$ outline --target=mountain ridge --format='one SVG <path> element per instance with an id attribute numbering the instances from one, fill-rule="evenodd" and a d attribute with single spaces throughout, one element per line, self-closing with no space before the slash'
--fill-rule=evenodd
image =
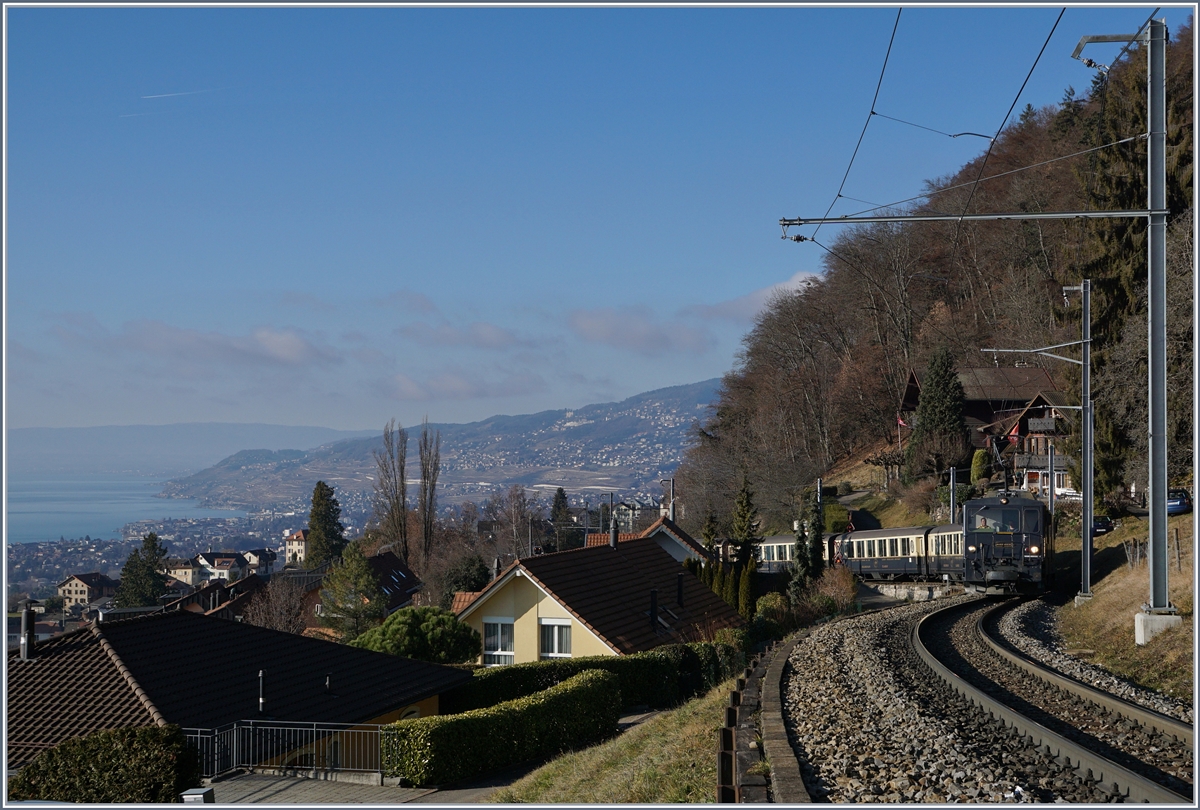
<path id="1" fill-rule="evenodd" d="M 690 439 L 692 425 L 715 400 L 720 378 L 644 392 L 616 402 L 598 403 L 571 409 L 552 409 L 532 414 L 497 415 L 471 423 L 429 423 L 442 436 L 439 500 L 445 504 L 484 497 L 499 487 L 518 484 L 535 488 L 565 486 L 575 491 L 598 490 L 646 494 L 677 466 Z M 167 497 L 195 498 L 208 507 L 255 509 L 307 497 L 316 480 L 325 480 L 343 491 L 369 491 L 373 484 L 373 450 L 382 446 L 380 433 L 332 441 L 306 450 L 257 448 L 241 450 L 196 473 L 169 481 L 162 492 Z M 420 425 L 409 427 L 409 477 L 416 475 L 416 447 Z"/>

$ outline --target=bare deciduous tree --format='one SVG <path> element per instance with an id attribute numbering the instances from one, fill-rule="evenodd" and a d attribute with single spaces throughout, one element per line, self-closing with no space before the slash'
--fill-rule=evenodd
<path id="1" fill-rule="evenodd" d="M 247 622 L 254 625 L 296 634 L 302 634 L 305 628 L 304 613 L 304 601 L 305 593 L 299 584 L 289 577 L 276 576 L 253 598 L 247 608 L 245 615 Z"/>
<path id="2" fill-rule="evenodd" d="M 418 509 L 421 527 L 423 559 L 428 560 L 432 556 L 436 522 L 436 488 L 440 467 L 440 430 L 431 436 L 427 417 L 423 422 L 419 445 L 419 454 L 421 474 Z"/>
<path id="3" fill-rule="evenodd" d="M 407 432 L 392 419 L 385 426 L 383 434 L 383 449 L 374 451 L 377 475 L 374 484 L 374 517 L 385 544 L 391 544 L 396 554 L 408 565 L 409 559 L 408 528 L 408 513 L 406 493 L 406 474 Z"/>

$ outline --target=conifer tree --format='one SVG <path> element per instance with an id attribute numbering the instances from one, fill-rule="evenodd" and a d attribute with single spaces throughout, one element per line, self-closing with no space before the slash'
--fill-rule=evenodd
<path id="1" fill-rule="evenodd" d="M 162 569 L 167 550 L 154 532 L 143 537 L 142 549 L 133 549 L 122 570 L 121 580 L 114 597 L 114 605 L 118 607 L 150 607 L 158 604 L 158 599 L 166 590 L 166 574 Z"/>
<path id="2" fill-rule="evenodd" d="M 712 576 L 710 586 L 714 593 L 724 598 L 726 573 L 724 564 L 718 561 L 714 563 L 715 569 Z"/>
<path id="3" fill-rule="evenodd" d="M 339 558 L 346 546 L 344 535 L 344 527 L 340 520 L 341 508 L 332 488 L 322 481 L 317 481 L 313 491 L 309 521 L 309 532 L 304 562 L 306 568 L 315 568 L 328 561 Z"/>
<path id="4" fill-rule="evenodd" d="M 737 608 L 740 615 L 748 621 L 753 620 L 755 609 L 755 603 L 756 569 L 753 563 L 749 563 L 744 569 L 740 578 Z"/>
<path id="5" fill-rule="evenodd" d="M 735 562 L 740 566 L 753 563 L 755 544 L 761 540 L 757 535 L 759 524 L 756 508 L 753 501 L 753 493 L 746 478 L 744 478 L 736 499 L 732 519 L 731 539 L 735 546 Z"/>
<path id="6" fill-rule="evenodd" d="M 964 390 L 957 373 L 951 351 L 944 347 L 935 351 L 922 378 L 915 425 L 906 453 L 907 471 L 913 477 L 930 470 L 940 476 L 943 470 L 956 463 L 965 455 L 969 447 L 963 414 Z"/>
<path id="7" fill-rule="evenodd" d="M 550 517 L 555 533 L 556 549 L 560 550 L 564 549 L 562 536 L 571 526 L 568 499 L 564 489 L 559 486 L 554 495 L 551 507 Z"/>
<path id="8" fill-rule="evenodd" d="M 715 515 L 708 513 L 701 530 L 701 536 L 705 549 L 711 552 L 714 550 L 719 527 Z"/>
<path id="9" fill-rule="evenodd" d="M 387 599 L 380 586 L 378 579 L 358 543 L 348 544 L 339 560 L 325 577 L 321 592 L 322 608 L 321 623 L 335 631 L 341 640 L 346 641 L 355 638 L 387 616 Z"/>
<path id="10" fill-rule="evenodd" d="M 738 605 L 738 599 L 740 587 L 741 571 L 739 567 L 735 565 L 724 581 L 721 596 L 728 604 L 736 609 Z"/>

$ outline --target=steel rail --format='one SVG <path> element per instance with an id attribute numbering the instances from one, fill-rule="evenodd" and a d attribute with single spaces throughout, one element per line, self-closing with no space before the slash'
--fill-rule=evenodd
<path id="1" fill-rule="evenodd" d="M 1006 647 L 987 633 L 983 625 L 992 615 L 1008 609 L 1012 606 L 1007 603 L 995 606 L 977 621 L 977 631 L 981 639 L 1001 658 L 1039 679 L 1143 726 L 1173 737 L 1194 751 L 1194 733 L 1193 726 L 1177 719 L 1138 705 L 1113 694 L 1095 688 L 1048 668 L 1020 652 Z"/>
<path id="2" fill-rule="evenodd" d="M 1003 724 L 1034 740 L 1039 747 L 1043 747 L 1056 757 L 1064 758 L 1079 772 L 1091 772 L 1092 778 L 1101 783 L 1110 784 L 1129 801 L 1157 804 L 1172 803 L 1194 804 L 1192 796 L 1181 795 L 1153 781 L 1131 771 L 1056 733 L 987 695 L 964 680 L 935 658 L 920 640 L 921 630 L 928 619 L 949 610 L 955 610 L 962 606 L 954 606 L 925 615 L 913 628 L 911 642 L 918 655 L 934 674 L 965 698 Z"/>

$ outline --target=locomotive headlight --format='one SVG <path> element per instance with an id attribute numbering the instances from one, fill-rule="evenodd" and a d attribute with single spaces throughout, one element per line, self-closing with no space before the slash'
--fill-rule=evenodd
<path id="1" fill-rule="evenodd" d="M 1038 554 L 1040 549 L 1037 545 L 1032 545 L 1029 549 L 1029 553 L 1034 554 Z"/>
<path id="2" fill-rule="evenodd" d="M 977 547 L 974 545 L 970 545 L 966 548 L 969 552 L 973 553 L 977 551 Z"/>

